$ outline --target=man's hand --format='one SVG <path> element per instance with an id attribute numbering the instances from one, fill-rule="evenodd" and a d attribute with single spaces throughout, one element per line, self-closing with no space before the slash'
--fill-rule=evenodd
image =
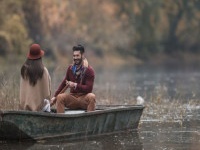
<path id="1" fill-rule="evenodd" d="M 53 106 L 56 102 L 56 97 L 53 97 L 50 102 L 50 106 Z"/>
<path id="2" fill-rule="evenodd" d="M 71 88 L 76 88 L 77 84 L 77 83 L 71 81 L 67 81 L 66 79 L 66 85 L 67 85 Z"/>

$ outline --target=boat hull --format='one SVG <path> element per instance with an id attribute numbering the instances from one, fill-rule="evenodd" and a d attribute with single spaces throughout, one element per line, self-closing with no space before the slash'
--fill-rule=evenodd
<path id="1" fill-rule="evenodd" d="M 64 114 L 48 113 L 25 111 L 5 111 L 1 113 L 0 124 L 0 139 L 7 140 L 22 140 L 29 139 L 38 140 L 49 139 L 59 137 L 70 139 L 75 139 L 87 136 L 93 136 L 110 133 L 117 132 L 130 129 L 137 129 L 140 118 L 144 107 L 142 106 L 120 106 L 116 107 L 105 107 L 96 111 L 92 112 L 87 112 L 75 114 Z"/>

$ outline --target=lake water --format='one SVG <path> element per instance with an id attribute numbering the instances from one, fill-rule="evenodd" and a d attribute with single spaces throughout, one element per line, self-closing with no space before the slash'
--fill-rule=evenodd
<path id="1" fill-rule="evenodd" d="M 24 143 L 24 142 L 15 143 L 3 141 L 0 141 L 0 150 L 21 150 L 25 149 L 30 150 L 41 150 L 45 149 L 52 150 L 87 150 L 144 150 L 200 150 L 200 69 L 196 68 L 191 68 L 161 67 L 157 68 L 151 67 L 124 67 L 115 70 L 109 69 L 100 69 L 96 70 L 96 76 L 94 90 L 97 97 L 97 104 L 135 104 L 137 95 L 143 97 L 145 101 L 144 105 L 146 106 L 139 125 L 138 131 L 127 131 L 110 135 L 82 139 L 74 141 L 61 141 L 58 139 L 50 142 L 40 141 L 35 143 L 29 142 Z M 62 75 L 52 82 L 54 82 L 55 88 L 59 83 Z"/>

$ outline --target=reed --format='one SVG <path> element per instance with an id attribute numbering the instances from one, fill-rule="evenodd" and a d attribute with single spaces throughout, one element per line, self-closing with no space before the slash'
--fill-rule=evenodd
<path id="1" fill-rule="evenodd" d="M 166 90 L 166 86 L 162 85 L 163 86 L 158 86 L 149 94 L 145 89 L 141 96 L 144 98 L 145 102 L 144 104 L 146 107 L 142 116 L 142 120 L 156 120 L 161 122 L 168 121 L 180 121 L 188 119 L 197 118 L 199 117 L 200 103 L 198 97 L 189 99 L 187 100 L 183 100 L 184 96 L 183 90 L 177 88 L 177 94 L 174 98 L 170 98 Z M 138 93 L 138 88 L 132 82 L 128 86 L 118 82 L 113 82 L 97 80 L 94 86 L 94 92 L 97 98 L 97 104 L 117 104 L 132 105 L 136 104 L 136 97 L 142 93 Z M 10 71 L 6 70 L 0 73 L 0 110 L 18 110 L 19 102 L 19 90 L 20 74 L 19 70 L 21 69 L 19 65 L 8 69 L 15 70 L 18 70 L 11 73 Z M 65 70 L 62 68 L 57 68 L 56 70 L 50 72 L 52 80 L 52 94 L 54 93 L 65 74 Z"/>
<path id="2" fill-rule="evenodd" d="M 6 73 L 0 73 L 0 109 L 3 110 L 17 110 L 19 105 L 19 74 L 18 76 L 17 72 L 11 73 L 13 74 L 9 73 L 5 72 Z"/>

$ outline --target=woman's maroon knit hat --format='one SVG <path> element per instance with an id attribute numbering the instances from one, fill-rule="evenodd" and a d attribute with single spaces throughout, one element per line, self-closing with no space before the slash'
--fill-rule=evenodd
<path id="1" fill-rule="evenodd" d="M 41 58 L 44 54 L 44 53 L 43 49 L 42 51 L 39 44 L 32 44 L 30 48 L 29 52 L 27 56 L 28 59 L 32 59 L 32 60 Z"/>

